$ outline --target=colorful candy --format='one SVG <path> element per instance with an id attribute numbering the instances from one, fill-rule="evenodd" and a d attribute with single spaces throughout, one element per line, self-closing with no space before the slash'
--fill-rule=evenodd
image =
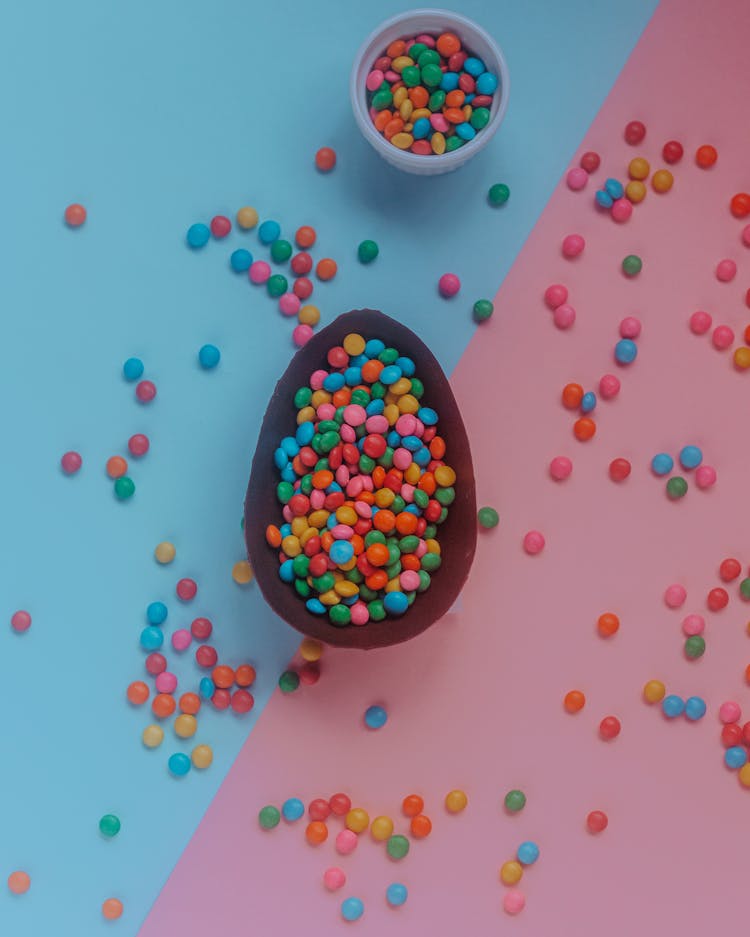
<path id="1" fill-rule="evenodd" d="M 636 255 L 632 254 L 625 257 L 622 262 L 622 272 L 628 277 L 635 277 L 641 272 L 643 264 L 642 259 Z"/>
<path id="2" fill-rule="evenodd" d="M 481 299 L 476 301 L 473 307 L 473 315 L 476 322 L 483 322 L 489 319 L 492 315 L 494 311 L 494 306 L 491 300 Z"/>
<path id="3" fill-rule="evenodd" d="M 203 369 L 208 370 L 215 368 L 218 364 L 221 357 L 220 350 L 215 346 L 211 344 L 205 344 L 199 349 L 198 356 L 198 360 L 200 365 Z"/>
<path id="4" fill-rule="evenodd" d="M 461 284 L 460 279 L 454 273 L 446 273 L 441 276 L 438 283 L 438 288 L 441 295 L 445 298 L 450 298 L 454 296 L 459 292 Z"/>
<path id="5" fill-rule="evenodd" d="M 408 895 L 408 890 L 406 886 L 400 883 L 392 883 L 387 887 L 386 894 L 386 899 L 388 904 L 392 907 L 400 907 L 406 902 Z"/>
<path id="6" fill-rule="evenodd" d="M 492 185 L 488 191 L 488 200 L 490 204 L 496 207 L 504 204 L 508 201 L 510 194 L 510 188 L 505 184 L 501 183 L 497 183 Z"/>
<path id="7" fill-rule="evenodd" d="M 362 917 L 364 910 L 364 904 L 361 899 L 355 897 L 351 897 L 344 900 L 341 905 L 341 912 L 343 919 L 350 922 L 355 921 Z"/>
<path id="8" fill-rule="evenodd" d="M 87 213 L 85 208 L 82 204 L 74 203 L 67 206 L 64 213 L 65 222 L 70 227 L 78 227 L 84 224 L 87 217 Z"/>
<path id="9" fill-rule="evenodd" d="M 624 136 L 627 143 L 631 145 L 638 145 L 645 139 L 646 133 L 646 127 L 641 121 L 636 120 L 628 122 L 624 130 Z"/>
<path id="10" fill-rule="evenodd" d="M 337 157 L 335 150 L 329 147 L 322 147 L 315 153 L 315 165 L 320 172 L 325 173 L 332 171 L 336 164 Z"/>
<path id="11" fill-rule="evenodd" d="M 479 526 L 484 529 L 491 529 L 497 526 L 499 522 L 499 514 L 493 507 L 486 506 L 479 509 L 477 515 Z"/>
<path id="12" fill-rule="evenodd" d="M 597 834 L 605 830 L 608 825 L 608 816 L 602 811 L 596 810 L 590 812 L 587 816 L 586 821 L 586 825 L 589 832 L 593 834 Z"/>
<path id="13" fill-rule="evenodd" d="M 504 799 L 504 805 L 506 810 L 511 813 L 515 813 L 519 812 L 525 807 L 527 799 L 523 791 L 518 789 L 514 789 L 507 792 Z"/>
<path id="14" fill-rule="evenodd" d="M 372 240 L 363 240 L 358 247 L 358 258 L 362 264 L 368 264 L 375 260 L 379 253 L 379 248 L 376 242 Z"/>
<path id="15" fill-rule="evenodd" d="M 61 467 L 64 473 L 69 475 L 77 473 L 80 469 L 82 465 L 82 458 L 78 452 L 70 451 L 63 454 L 60 461 Z"/>
<path id="16" fill-rule="evenodd" d="M 26 631 L 30 628 L 32 621 L 31 615 L 26 610 L 18 610 L 12 614 L 10 621 L 13 630 L 18 633 L 22 633 Z"/>
<path id="17" fill-rule="evenodd" d="M 461 790 L 452 790 L 445 796 L 445 806 L 449 813 L 458 813 L 464 810 L 469 802 L 466 793 Z"/>
<path id="18" fill-rule="evenodd" d="M 386 724 L 388 717 L 387 711 L 383 707 L 376 705 L 372 705 L 366 710 L 364 716 L 364 722 L 367 728 L 374 730 L 380 729 Z"/>

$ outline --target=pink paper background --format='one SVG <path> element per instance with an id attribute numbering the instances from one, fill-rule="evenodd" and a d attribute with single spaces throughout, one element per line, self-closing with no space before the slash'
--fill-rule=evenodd
<path id="1" fill-rule="evenodd" d="M 597 184 L 610 174 L 623 179 L 628 159 L 643 154 L 658 169 L 662 142 L 677 137 L 687 148 L 670 195 L 650 194 L 622 227 L 592 208 L 594 184 L 576 194 L 561 184 L 496 298 L 496 317 L 478 331 L 452 379 L 473 444 L 480 502 L 497 506 L 502 524 L 481 536 L 475 565 L 458 609 L 410 645 L 367 654 L 326 652 L 321 683 L 270 703 L 141 930 L 143 937 L 218 933 L 329 934 L 346 927 L 339 916 L 340 899 L 355 894 L 366 902 L 365 916 L 354 927 L 363 935 L 498 933 L 579 937 L 727 933 L 746 920 L 747 821 L 750 795 L 723 766 L 717 708 L 728 697 L 750 705 L 743 673 L 750 656 L 745 625 L 750 613 L 733 588 L 729 609 L 707 616 L 707 654 L 692 664 L 682 657 L 681 616 L 702 611 L 720 560 L 730 554 L 750 563 L 747 533 L 747 376 L 733 372 L 730 356 L 687 331 L 688 314 L 703 307 L 741 332 L 750 317 L 742 299 L 750 280 L 750 255 L 727 208 L 732 193 L 750 188 L 746 126 L 748 4 L 727 1 L 709 11 L 697 0 L 667 0 L 658 11 L 579 150 L 595 149 L 603 156 Z M 295 795 L 306 800 L 344 790 L 373 816 L 388 813 L 406 831 L 398 806 L 412 790 L 423 794 L 435 829 L 402 863 L 392 863 L 368 834 L 352 857 L 337 857 L 331 840 L 316 850 L 304 842 L 304 821 L 266 834 L 257 828 L 257 809 Z M 655 451 L 675 452 L 687 442 L 697 443 L 720 474 L 716 488 L 671 504 L 647 466 Z M 586 445 L 572 439 L 572 416 L 559 405 L 560 388 L 573 379 L 592 389 L 605 371 L 618 371 L 624 383 L 620 398 L 597 407 L 598 436 Z M 521 882 L 528 906 L 516 920 L 504 915 L 498 869 L 525 838 L 538 841 L 542 856 Z M 669 722 L 641 700 L 641 686 L 650 678 L 663 679 L 672 693 L 705 696 L 710 711 L 702 723 Z M 638 314 L 644 326 L 636 364 L 619 372 L 611 358 L 621 317 Z M 556 331 L 541 298 L 547 284 L 566 282 L 579 317 L 570 333 Z M 576 466 L 569 481 L 556 485 L 546 476 L 548 461 L 556 454 L 569 454 Z M 350 881 L 336 897 L 324 892 L 320 876 L 330 863 L 344 866 Z M 362 729 L 362 712 L 375 701 L 388 706 L 389 723 L 377 734 Z M 442 796 L 454 786 L 468 791 L 470 807 L 457 818 L 443 812 Z M 560 257 L 560 239 L 575 230 L 588 240 L 584 255 L 572 263 Z M 681 613 L 666 609 L 661 593 L 672 581 L 684 582 L 690 595 Z M 618 612 L 623 627 L 611 641 L 596 637 L 595 618 L 606 610 Z M 636 116 L 649 126 L 645 145 L 630 149 L 622 140 L 622 126 Z M 718 146 L 719 162 L 709 173 L 696 168 L 691 154 L 704 141 Z M 610 712 L 622 718 L 623 734 L 610 744 L 597 738 L 598 721 Z M 532 527 L 544 531 L 548 547 L 534 559 L 521 551 L 522 535 Z M 505 816 L 501 798 L 513 786 L 525 790 L 529 802 L 521 815 Z M 622 486 L 609 481 L 606 465 L 618 455 L 631 459 L 634 473 Z M 571 687 L 585 690 L 588 706 L 575 717 L 564 714 L 560 700 Z M 598 838 L 585 833 L 584 818 L 595 807 L 608 812 L 611 826 Z M 383 892 L 392 880 L 408 885 L 410 898 L 400 910 L 388 909 Z M 733 284 L 718 284 L 712 271 L 724 256 L 736 258 L 741 271 Z M 644 257 L 644 271 L 631 282 L 618 273 L 620 260 L 631 251 Z"/>

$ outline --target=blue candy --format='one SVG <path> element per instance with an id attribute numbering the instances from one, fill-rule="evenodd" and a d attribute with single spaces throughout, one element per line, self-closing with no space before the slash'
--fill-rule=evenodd
<path id="1" fill-rule="evenodd" d="M 412 134 L 415 139 L 423 139 L 428 137 L 432 128 L 429 119 L 426 117 L 419 117 L 414 123 Z"/>
<path id="2" fill-rule="evenodd" d="M 361 367 L 357 366 L 349 366 L 344 373 L 345 381 L 348 386 L 355 386 L 361 383 Z"/>
<path id="3" fill-rule="evenodd" d="M 343 388 L 345 384 L 345 376 L 340 372 L 334 372 L 327 375 L 323 382 L 323 389 L 329 392 L 334 392 Z"/>
<path id="4" fill-rule="evenodd" d="M 676 695 L 667 695 L 662 701 L 662 709 L 665 715 L 669 718 L 675 718 L 681 715 L 685 709 L 685 703 L 683 699 Z"/>
<path id="5" fill-rule="evenodd" d="M 370 402 L 365 409 L 368 416 L 381 414 L 384 412 L 385 404 L 383 399 L 379 398 L 370 401 Z"/>
<path id="6" fill-rule="evenodd" d="M 154 625 L 162 625 L 167 618 L 169 612 L 166 605 L 159 601 L 155 601 L 148 605 L 146 611 L 146 618 L 149 624 Z"/>
<path id="7" fill-rule="evenodd" d="M 267 220 L 262 223 L 258 230 L 258 235 L 261 242 L 267 245 L 272 243 L 280 237 L 281 229 L 279 223 L 273 220 Z"/>
<path id="8" fill-rule="evenodd" d="M 123 376 L 128 381 L 136 381 L 144 374 L 144 365 L 140 358 L 131 357 L 126 360 L 123 365 Z"/>
<path id="9" fill-rule="evenodd" d="M 366 726 L 371 729 L 380 729 L 386 724 L 388 717 L 387 711 L 382 706 L 374 705 L 368 708 L 364 715 L 364 721 Z"/>
<path id="10" fill-rule="evenodd" d="M 459 84 L 459 73 L 449 71 L 444 73 L 440 85 L 440 89 L 446 92 L 449 92 L 457 89 Z"/>
<path id="11" fill-rule="evenodd" d="M 663 476 L 669 474 L 673 468 L 674 462 L 673 458 L 668 453 L 659 453 L 652 458 L 651 465 L 652 472 L 658 476 Z"/>
<path id="12" fill-rule="evenodd" d="M 402 615 L 407 609 L 409 604 L 407 597 L 403 592 L 397 591 L 393 591 L 385 594 L 383 601 L 384 606 L 387 612 L 393 615 Z"/>
<path id="13" fill-rule="evenodd" d="M 477 78 L 485 72 L 485 65 L 482 60 L 476 57 L 468 57 L 463 64 L 463 70 L 472 76 L 472 77 Z"/>
<path id="14" fill-rule="evenodd" d="M 414 361 L 410 358 L 401 356 L 397 359 L 395 363 L 397 366 L 401 368 L 402 374 L 406 377 L 410 377 L 414 375 L 416 368 Z"/>
<path id="15" fill-rule="evenodd" d="M 614 354 L 615 360 L 620 364 L 625 365 L 630 364 L 636 359 L 638 351 L 636 343 L 629 339 L 622 339 L 616 343 Z"/>
<path id="16" fill-rule="evenodd" d="M 330 546 L 329 554 L 332 561 L 338 565 L 343 565 L 349 562 L 352 558 L 354 554 L 354 548 L 352 544 L 349 540 L 337 540 Z"/>
<path id="17" fill-rule="evenodd" d="M 378 378 L 380 382 L 386 385 L 391 385 L 401 379 L 402 375 L 401 369 L 395 365 L 390 365 L 383 368 Z"/>
<path id="18" fill-rule="evenodd" d="M 679 459 L 682 466 L 686 469 L 693 469 L 697 467 L 701 464 L 703 457 L 702 451 L 699 447 L 692 445 L 687 445 L 679 452 Z"/>
<path id="19" fill-rule="evenodd" d="M 359 898 L 351 897 L 344 900 L 341 905 L 341 909 L 342 917 L 347 921 L 355 921 L 359 919 L 364 912 L 364 904 Z"/>
<path id="20" fill-rule="evenodd" d="M 160 628 L 153 626 L 148 626 L 142 630 L 140 637 L 140 643 L 142 648 L 146 651 L 150 652 L 159 650 L 162 646 L 164 641 L 164 635 Z"/>
<path id="21" fill-rule="evenodd" d="M 580 407 L 582 413 L 586 414 L 594 410 L 597 403 L 597 399 L 594 392 L 587 392 L 582 396 Z"/>
<path id="22" fill-rule="evenodd" d="M 386 897 L 388 904 L 392 907 L 399 907 L 406 902 L 408 895 L 408 890 L 402 883 L 391 883 L 386 890 Z"/>
<path id="23" fill-rule="evenodd" d="M 456 125 L 455 131 L 457 136 L 462 139 L 467 141 L 473 139 L 476 135 L 476 130 L 469 122 L 465 122 Z"/>
<path id="24" fill-rule="evenodd" d="M 299 454 L 300 447 L 295 438 L 290 436 L 282 438 L 280 445 L 289 458 L 293 458 Z"/>
<path id="25" fill-rule="evenodd" d="M 187 232 L 186 238 L 189 246 L 194 249 L 198 249 L 203 247 L 207 244 L 210 237 L 210 231 L 207 225 L 201 223 L 197 223 L 190 226 Z"/>
<path id="26" fill-rule="evenodd" d="M 188 774 L 191 769 L 191 760 L 185 753 L 173 753 L 168 760 L 168 767 L 170 772 L 177 777 L 182 777 Z"/>
<path id="27" fill-rule="evenodd" d="M 425 407 L 420 407 L 417 413 L 417 418 L 426 426 L 436 425 L 438 421 L 438 414 L 434 409 Z"/>
<path id="28" fill-rule="evenodd" d="M 325 614 L 327 608 L 316 598 L 310 598 L 305 602 L 307 610 L 313 614 L 320 615 Z"/>
<path id="29" fill-rule="evenodd" d="M 605 190 L 610 197 L 614 200 L 622 198 L 624 194 L 624 189 L 622 184 L 617 179 L 610 178 L 605 181 Z"/>
<path id="30" fill-rule="evenodd" d="M 280 532 L 282 539 L 287 536 L 291 535 L 291 524 L 285 522 L 280 528 Z"/>
<path id="31" fill-rule="evenodd" d="M 297 476 L 292 464 L 288 462 L 286 466 L 282 470 L 280 474 L 281 480 L 286 482 L 293 483 L 297 480 Z"/>
<path id="32" fill-rule="evenodd" d="M 295 574 L 293 566 L 293 561 L 290 559 L 280 565 L 279 570 L 279 575 L 282 581 L 288 583 L 292 583 L 295 578 Z"/>
<path id="33" fill-rule="evenodd" d="M 688 698 L 685 705 L 685 715 L 688 720 L 693 721 L 700 720 L 706 714 L 707 706 L 705 702 L 702 698 L 695 696 Z"/>
<path id="34" fill-rule="evenodd" d="M 283 803 L 281 812 L 285 820 L 289 822 L 294 822 L 302 818 L 305 812 L 305 808 L 303 802 L 297 798 L 289 798 Z"/>
<path id="35" fill-rule="evenodd" d="M 432 459 L 431 453 L 427 447 L 423 447 L 417 451 L 414 456 L 414 460 L 420 467 L 426 467 Z"/>
<path id="36" fill-rule="evenodd" d="M 200 696 L 204 699 L 211 699 L 216 689 L 215 685 L 210 677 L 204 677 L 200 679 L 199 690 Z"/>
<path id="37" fill-rule="evenodd" d="M 385 345 L 380 339 L 370 339 L 366 344 L 364 354 L 370 359 L 376 358 L 381 353 L 385 350 Z"/>
<path id="38" fill-rule="evenodd" d="M 538 845 L 532 841 L 525 841 L 518 846 L 517 853 L 517 858 L 520 863 L 524 865 L 530 865 L 536 862 L 539 856 L 540 852 Z"/>
<path id="39" fill-rule="evenodd" d="M 603 190 L 598 190 L 595 195 L 595 199 L 597 204 L 601 207 L 609 209 L 613 204 L 613 200 L 607 192 Z"/>
<path id="40" fill-rule="evenodd" d="M 204 369 L 213 369 L 218 365 L 221 356 L 220 351 L 217 347 L 211 344 L 205 344 L 199 349 L 198 358 L 200 366 Z"/>
<path id="41" fill-rule="evenodd" d="M 422 440 L 418 437 L 413 435 L 409 435 L 402 438 L 401 445 L 409 451 L 412 452 L 416 452 L 422 448 L 423 444 Z"/>
<path id="42" fill-rule="evenodd" d="M 485 72 L 479 75 L 476 82 L 476 92 L 481 95 L 492 95 L 496 90 L 498 86 L 498 77 L 493 73 L 489 72 Z"/>
<path id="43" fill-rule="evenodd" d="M 395 430 L 390 430 L 386 437 L 386 442 L 388 446 L 395 449 L 401 445 L 401 437 L 399 433 Z"/>
<path id="44" fill-rule="evenodd" d="M 237 249 L 230 255 L 230 267 L 236 272 L 243 272 L 247 271 L 253 262 L 253 255 L 247 249 Z"/>
<path id="45" fill-rule="evenodd" d="M 311 421 L 306 421 L 299 425 L 295 434 L 295 439 L 300 447 L 309 445 L 315 433 L 314 423 Z"/>
<path id="46" fill-rule="evenodd" d="M 731 769 L 738 769 L 744 766 L 749 758 L 746 749 L 742 746 L 734 746 L 726 749 L 724 756 L 725 764 Z"/>
<path id="47" fill-rule="evenodd" d="M 285 468 L 289 462 L 288 456 L 285 451 L 281 448 L 277 448 L 274 453 L 274 463 L 277 469 L 281 470 Z"/>

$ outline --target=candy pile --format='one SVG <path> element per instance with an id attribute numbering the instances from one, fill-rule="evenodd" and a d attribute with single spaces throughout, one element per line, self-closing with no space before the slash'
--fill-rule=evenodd
<path id="1" fill-rule="evenodd" d="M 716 470 L 711 466 L 703 465 L 703 455 L 701 449 L 694 445 L 686 445 L 681 449 L 678 457 L 680 464 L 685 471 L 691 471 L 695 469 L 695 479 L 697 487 L 704 490 L 714 485 L 717 478 Z M 672 472 L 674 465 L 674 459 L 670 454 L 662 452 L 655 455 L 651 461 L 651 471 L 658 477 L 665 477 Z M 666 484 L 666 492 L 669 500 L 680 500 L 688 491 L 688 481 L 681 475 L 671 475 Z"/>
<path id="2" fill-rule="evenodd" d="M 300 387 L 293 398 L 297 413 L 296 435 L 283 438 L 273 457 L 281 479 L 276 489 L 285 523 L 267 525 L 266 541 L 278 553 L 280 578 L 291 585 L 314 615 L 325 615 L 335 626 L 360 625 L 405 613 L 418 594 L 429 589 L 431 575 L 441 566 L 441 548 L 436 534 L 455 498 L 456 473 L 444 460 L 447 446 L 437 433 L 438 413 L 420 402 L 426 390 L 416 375 L 416 363 L 378 339 L 367 340 L 353 332 L 327 353 L 327 368 L 313 372 L 308 386 Z"/>
<path id="3" fill-rule="evenodd" d="M 746 788 L 750 788 L 750 763 L 748 763 L 748 749 L 750 745 L 750 722 L 740 726 L 741 708 L 737 702 L 727 701 L 720 706 L 719 717 L 723 725 L 721 733 L 721 741 L 725 748 L 724 763 L 730 770 L 738 770 L 738 778 L 741 785 Z"/>
<path id="4" fill-rule="evenodd" d="M 490 123 L 494 95 L 499 85 L 498 76 L 487 69 L 483 61 L 462 48 L 461 40 L 454 33 L 446 32 L 436 36 L 428 34 L 393 41 L 375 61 L 366 79 L 370 116 L 375 127 L 394 147 L 424 156 L 439 155 L 456 150 L 474 137 Z"/>
<path id="5" fill-rule="evenodd" d="M 696 722 L 702 719 L 708 710 L 705 700 L 698 696 L 692 696 L 685 699 L 675 694 L 666 695 L 666 688 L 663 682 L 652 678 L 643 686 L 643 697 L 646 702 L 652 705 L 661 702 L 661 708 L 665 717 L 671 720 L 683 715 L 688 721 Z"/>
<path id="6" fill-rule="evenodd" d="M 430 836 L 433 827 L 432 820 L 424 811 L 425 805 L 422 796 L 412 793 L 402 800 L 401 810 L 408 823 L 408 829 L 403 833 L 394 832 L 397 826 L 390 815 L 375 816 L 371 821 L 368 811 L 360 807 L 353 807 L 351 798 L 346 793 L 338 792 L 327 798 L 315 798 L 309 802 L 307 812 L 309 820 L 305 829 L 305 839 L 310 846 L 319 847 L 328 840 L 330 833 L 329 825 L 340 819 L 344 827 L 335 835 L 334 848 L 340 856 L 352 855 L 369 830 L 372 841 L 385 844 L 385 853 L 391 860 L 400 861 L 409 854 L 411 842 L 407 833 L 416 841 Z M 289 826 L 304 818 L 305 806 L 301 799 L 293 797 L 283 802 L 280 808 L 270 803 L 259 810 L 258 819 L 260 828 L 265 831 L 274 830 L 284 820 Z M 346 872 L 338 866 L 330 866 L 322 873 L 323 886 L 331 893 L 340 890 L 347 882 Z M 355 921 L 364 914 L 364 902 L 356 896 L 345 898 L 341 905 L 341 913 L 344 920 Z M 467 796 L 463 790 L 451 790 L 445 797 L 444 806 L 449 815 L 461 813 L 468 804 Z M 404 904 L 408 896 L 407 888 L 400 883 L 391 883 L 386 890 L 386 901 L 390 907 L 398 907 Z M 524 844 L 525 864 L 536 861 L 525 847 L 535 844 Z"/>
<path id="7" fill-rule="evenodd" d="M 501 866 L 499 875 L 502 883 L 508 886 L 514 886 L 519 883 L 524 873 L 524 869 L 534 864 L 538 859 L 540 852 L 538 845 L 532 841 L 524 841 L 517 847 L 515 859 L 507 861 Z M 511 888 L 504 894 L 503 907 L 506 912 L 513 915 L 519 913 L 525 906 L 525 896 L 515 888 Z"/>

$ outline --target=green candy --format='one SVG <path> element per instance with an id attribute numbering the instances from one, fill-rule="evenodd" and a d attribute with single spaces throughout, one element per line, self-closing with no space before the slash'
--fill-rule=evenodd
<path id="1" fill-rule="evenodd" d="M 370 603 L 377 599 L 377 592 L 362 584 L 360 587 L 360 597 L 364 602 Z"/>
<path id="2" fill-rule="evenodd" d="M 424 510 L 428 505 L 429 501 L 429 497 L 427 493 L 421 489 L 415 489 L 413 496 L 413 501 L 420 509 Z"/>
<path id="3" fill-rule="evenodd" d="M 358 388 L 353 391 L 351 397 L 351 403 L 365 407 L 370 401 L 370 395 L 367 390 Z"/>
<path id="4" fill-rule="evenodd" d="M 475 130 L 481 130 L 485 128 L 489 122 L 490 118 L 490 110 L 484 107 L 474 109 L 470 117 L 469 122 Z"/>
<path id="5" fill-rule="evenodd" d="M 440 89 L 433 92 L 428 101 L 428 107 L 430 111 L 435 112 L 441 110 L 445 103 L 446 92 Z"/>
<path id="6" fill-rule="evenodd" d="M 335 412 L 334 419 L 337 425 L 337 426 L 341 426 L 344 421 L 344 409 L 346 409 L 342 406 L 337 408 Z"/>
<path id="7" fill-rule="evenodd" d="M 424 392 L 424 386 L 422 381 L 415 377 L 411 377 L 411 393 L 415 398 L 419 399 L 423 396 Z"/>
<path id="8" fill-rule="evenodd" d="M 627 255 L 622 262 L 622 271 L 626 276 L 631 277 L 638 275 L 641 272 L 643 264 L 641 258 L 636 255 Z"/>
<path id="9" fill-rule="evenodd" d="M 741 597 L 746 600 L 750 598 L 750 578 L 745 578 L 740 582 L 739 589 Z"/>
<path id="10" fill-rule="evenodd" d="M 390 89 L 382 88 L 374 94 L 371 101 L 371 106 L 377 111 L 381 111 L 391 106 L 393 102 L 393 96 Z"/>
<path id="11" fill-rule="evenodd" d="M 378 360 L 382 362 L 385 365 L 393 365 L 401 355 L 397 349 L 390 347 L 386 347 L 378 356 Z"/>
<path id="12" fill-rule="evenodd" d="M 499 516 L 496 510 L 491 507 L 483 507 L 478 510 L 477 518 L 480 526 L 485 529 L 490 529 L 496 527 L 499 522 Z"/>
<path id="13" fill-rule="evenodd" d="M 379 381 L 377 381 L 371 385 L 371 394 L 373 399 L 384 399 L 387 389 L 385 385 Z"/>
<path id="14" fill-rule="evenodd" d="M 440 55 L 435 49 L 427 49 L 425 46 L 425 49 L 419 53 L 416 59 L 417 65 L 422 69 L 429 65 L 440 65 Z M 412 52 L 410 57 L 414 58 L 414 54 Z"/>
<path id="15" fill-rule="evenodd" d="M 121 822 L 117 816 L 110 814 L 102 816 L 99 822 L 99 829 L 102 835 L 106 837 L 111 838 L 117 835 L 121 828 Z"/>
<path id="16" fill-rule="evenodd" d="M 331 572 L 326 572 L 321 577 L 312 577 L 312 585 L 321 594 L 333 589 L 336 580 Z"/>
<path id="17" fill-rule="evenodd" d="M 364 576 L 356 566 L 351 569 L 344 572 L 344 578 L 348 581 L 353 582 L 356 584 L 360 584 L 364 582 Z"/>
<path id="18" fill-rule="evenodd" d="M 278 239 L 271 244 L 271 257 L 275 263 L 284 263 L 289 260 L 293 252 L 293 248 L 290 242 L 282 239 Z"/>
<path id="19" fill-rule="evenodd" d="M 359 461 L 359 468 L 361 472 L 367 475 L 370 475 L 374 469 L 376 464 L 375 460 L 365 454 L 361 454 Z"/>
<path id="20" fill-rule="evenodd" d="M 454 135 L 447 138 L 446 143 L 446 152 L 451 152 L 463 146 L 466 141 L 463 139 L 455 135 Z"/>
<path id="21" fill-rule="evenodd" d="M 391 505 L 391 511 L 395 514 L 401 513 L 405 510 L 406 504 L 404 500 L 400 495 L 396 495 Z"/>
<path id="22" fill-rule="evenodd" d="M 415 42 L 408 48 L 407 53 L 408 57 L 415 61 L 418 61 L 419 56 L 429 49 L 424 43 Z"/>
<path id="23" fill-rule="evenodd" d="M 292 559 L 292 566 L 295 576 L 305 579 L 308 574 L 310 561 L 309 557 L 304 554 L 300 554 Z"/>
<path id="24" fill-rule="evenodd" d="M 365 536 L 364 541 L 367 548 L 375 543 L 386 544 L 386 539 L 385 535 L 382 531 L 374 530 L 370 530 Z"/>
<path id="25" fill-rule="evenodd" d="M 294 493 L 294 488 L 290 482 L 282 481 L 277 486 L 276 490 L 278 499 L 282 504 L 286 504 L 290 500 Z"/>
<path id="26" fill-rule="evenodd" d="M 448 511 L 446 507 L 443 507 L 439 516 L 437 520 L 437 524 L 442 524 L 446 520 L 448 515 Z"/>
<path id="27" fill-rule="evenodd" d="M 404 67 L 401 73 L 401 78 L 406 86 L 407 87 L 414 87 L 420 84 L 420 69 L 413 65 Z M 442 72 L 441 74 L 441 80 L 442 78 Z"/>
<path id="28" fill-rule="evenodd" d="M 428 524 L 424 532 L 424 539 L 434 539 L 437 533 L 437 529 L 436 525 L 432 524 Z"/>
<path id="29" fill-rule="evenodd" d="M 405 535 L 399 542 L 399 549 L 401 554 L 413 553 L 417 548 L 419 544 L 419 538 L 415 535 Z"/>
<path id="30" fill-rule="evenodd" d="M 315 452 L 320 452 L 320 448 L 321 434 L 316 432 L 313 437 L 311 442 L 311 446 Z"/>
<path id="31" fill-rule="evenodd" d="M 504 804 L 506 810 L 512 813 L 520 812 L 526 806 L 526 796 L 521 790 L 515 789 L 510 791 L 505 795 Z"/>
<path id="32" fill-rule="evenodd" d="M 312 589 L 306 581 L 307 580 L 298 578 L 294 580 L 294 586 L 295 590 L 299 596 L 306 599 L 310 597 L 312 593 Z"/>
<path id="33" fill-rule="evenodd" d="M 440 567 L 442 560 L 441 555 L 437 553 L 427 552 L 421 558 L 421 568 L 430 573 L 435 572 Z"/>
<path id="34" fill-rule="evenodd" d="M 420 580 L 420 584 L 417 590 L 420 593 L 425 592 L 430 586 L 431 582 L 431 578 L 429 574 L 425 570 L 421 569 L 418 572 Z"/>
<path id="35" fill-rule="evenodd" d="M 368 609 L 370 617 L 373 621 L 383 621 L 386 617 L 386 612 L 382 601 L 378 599 L 368 602 Z"/>
<path id="36" fill-rule="evenodd" d="M 340 426 L 333 420 L 321 420 L 318 424 L 318 432 L 322 434 L 331 431 L 338 432 Z"/>
<path id="37" fill-rule="evenodd" d="M 270 276 L 266 283 L 268 294 L 272 297 L 276 298 L 284 294 L 288 289 L 288 282 L 286 277 L 280 274 L 275 274 Z"/>
<path id="38" fill-rule="evenodd" d="M 504 205 L 509 199 L 510 191 L 508 186 L 502 183 L 498 183 L 491 186 L 488 192 L 488 201 L 494 206 Z"/>
<path id="39" fill-rule="evenodd" d="M 684 650 L 687 657 L 692 660 L 702 657 L 705 652 L 706 646 L 704 638 L 699 635 L 692 635 L 685 640 Z"/>
<path id="40" fill-rule="evenodd" d="M 387 469 L 391 468 L 393 464 L 393 459 L 394 451 L 392 447 L 386 447 L 384 454 L 377 460 L 379 465 Z"/>
<path id="41" fill-rule="evenodd" d="M 259 813 L 258 817 L 261 828 L 268 830 L 275 828 L 279 824 L 281 817 L 280 811 L 276 807 L 269 805 L 262 808 Z"/>
<path id="42" fill-rule="evenodd" d="M 312 477 L 309 473 L 301 479 L 300 485 L 300 489 L 302 493 L 309 496 L 313 490 Z"/>
<path id="43" fill-rule="evenodd" d="M 455 490 L 452 486 L 442 488 L 438 488 L 435 494 L 435 498 L 442 506 L 447 506 L 453 503 L 456 495 Z"/>
<path id="44" fill-rule="evenodd" d="M 432 63 L 424 66 L 421 70 L 421 82 L 428 88 L 435 88 L 440 85 L 443 78 L 443 73 L 438 64 Z"/>
<path id="45" fill-rule="evenodd" d="M 334 431 L 330 431 L 323 434 L 320 445 L 323 452 L 329 452 L 339 444 L 340 440 L 339 432 Z"/>
<path id="46" fill-rule="evenodd" d="M 376 242 L 372 240 L 363 240 L 358 247 L 358 258 L 361 263 L 368 264 L 375 260 L 379 253 L 379 248 Z"/>
<path id="47" fill-rule="evenodd" d="M 407 593 L 406 594 L 409 606 L 411 606 L 412 605 L 416 597 L 416 591 L 412 591 Z"/>
<path id="48" fill-rule="evenodd" d="M 397 834 L 390 837 L 386 844 L 386 850 L 389 856 L 394 859 L 399 860 L 403 858 L 408 854 L 410 846 L 409 840 L 403 835 Z"/>
<path id="49" fill-rule="evenodd" d="M 494 311 L 494 305 L 490 300 L 480 299 L 473 305 L 473 314 L 476 321 L 479 322 L 485 321 L 491 317 Z"/>
<path id="50" fill-rule="evenodd" d="M 282 692 L 287 693 L 294 692 L 299 687 L 300 679 L 298 674 L 293 671 L 286 671 L 279 676 L 278 685 Z"/>
<path id="51" fill-rule="evenodd" d="M 312 397 L 312 390 L 308 387 L 301 387 L 296 392 L 294 396 L 294 405 L 298 410 L 310 404 Z"/>
<path id="52" fill-rule="evenodd" d="M 385 568 L 389 581 L 399 575 L 402 571 L 401 561 L 397 561 L 389 565 Z"/>
<path id="53" fill-rule="evenodd" d="M 114 487 L 115 496 L 120 500 L 125 500 L 131 498 L 135 491 L 135 484 L 128 476 L 121 476 L 115 480 Z"/>
<path id="54" fill-rule="evenodd" d="M 674 476 L 667 481 L 666 488 L 667 497 L 671 500 L 680 500 L 687 492 L 688 488 L 688 484 L 686 480 L 680 476 Z"/>
<path id="55" fill-rule="evenodd" d="M 332 624 L 337 627 L 343 627 L 350 624 L 351 620 L 351 613 L 348 606 L 342 604 L 338 604 L 329 608 L 329 618 Z"/>

